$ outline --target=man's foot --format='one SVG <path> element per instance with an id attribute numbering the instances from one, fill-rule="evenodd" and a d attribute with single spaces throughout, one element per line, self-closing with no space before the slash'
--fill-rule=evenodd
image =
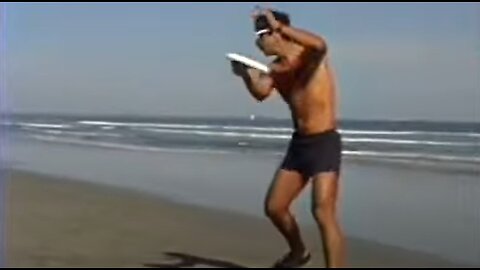
<path id="1" fill-rule="evenodd" d="M 302 255 L 295 255 L 295 254 L 291 252 L 287 254 L 286 254 L 276 262 L 273 266 L 273 268 L 294 268 L 301 267 L 308 263 L 311 259 L 311 255 L 308 251 L 304 251 Z"/>

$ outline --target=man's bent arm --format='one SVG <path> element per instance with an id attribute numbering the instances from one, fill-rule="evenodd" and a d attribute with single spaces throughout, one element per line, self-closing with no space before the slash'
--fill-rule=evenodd
<path id="1" fill-rule="evenodd" d="M 281 24 L 277 29 L 278 32 L 298 43 L 306 47 L 309 47 L 317 50 L 323 53 L 325 53 L 327 49 L 326 41 L 321 37 L 305 30 Z"/>
<path id="2" fill-rule="evenodd" d="M 256 100 L 261 101 L 265 100 L 271 93 L 273 89 L 273 79 L 267 74 L 255 69 L 248 68 L 242 76 L 244 82 L 246 86 L 250 93 Z"/>

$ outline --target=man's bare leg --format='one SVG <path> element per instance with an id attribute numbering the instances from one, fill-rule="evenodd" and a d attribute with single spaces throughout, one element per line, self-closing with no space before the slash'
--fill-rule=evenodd
<path id="1" fill-rule="evenodd" d="M 327 268 L 345 267 L 346 254 L 345 241 L 343 233 L 338 220 L 336 207 L 339 187 L 339 178 L 337 173 L 331 172 L 321 173 L 313 177 L 313 204 L 312 211 L 319 227 L 322 238 L 324 253 Z"/>
<path id="2" fill-rule="evenodd" d="M 265 204 L 265 211 L 267 215 L 286 240 L 290 248 L 290 256 L 294 258 L 300 258 L 305 256 L 306 249 L 303 240 L 302 240 L 299 228 L 294 216 L 290 211 L 290 206 L 306 185 L 307 183 L 301 174 L 297 172 L 280 169 L 276 175 L 266 197 Z"/>

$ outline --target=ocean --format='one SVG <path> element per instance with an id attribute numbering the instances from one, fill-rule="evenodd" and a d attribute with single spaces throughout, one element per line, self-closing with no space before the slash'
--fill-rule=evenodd
<path id="1" fill-rule="evenodd" d="M 36 140 L 96 147 L 121 149 L 135 151 L 155 151 L 169 149 L 180 151 L 247 152 L 262 153 L 274 155 L 283 155 L 293 131 L 290 120 L 255 117 L 243 118 L 172 117 L 89 116 L 32 115 L 13 115 L 1 122 L 2 128 L 6 130 L 10 136 Z M 376 121 L 344 120 L 339 122 L 339 131 L 342 135 L 343 157 L 353 159 L 416 165 L 430 165 L 463 170 L 476 171 L 480 164 L 480 123 L 427 122 L 423 121 Z"/>

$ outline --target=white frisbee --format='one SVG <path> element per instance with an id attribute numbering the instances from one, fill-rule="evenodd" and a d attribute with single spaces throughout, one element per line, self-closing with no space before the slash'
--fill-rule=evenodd
<path id="1" fill-rule="evenodd" d="M 264 72 L 268 74 L 269 70 L 268 66 L 264 64 L 252 59 L 242 55 L 234 53 L 227 53 L 226 56 L 229 60 L 234 61 L 240 62 L 241 63 L 252 68 L 254 68 Z"/>

